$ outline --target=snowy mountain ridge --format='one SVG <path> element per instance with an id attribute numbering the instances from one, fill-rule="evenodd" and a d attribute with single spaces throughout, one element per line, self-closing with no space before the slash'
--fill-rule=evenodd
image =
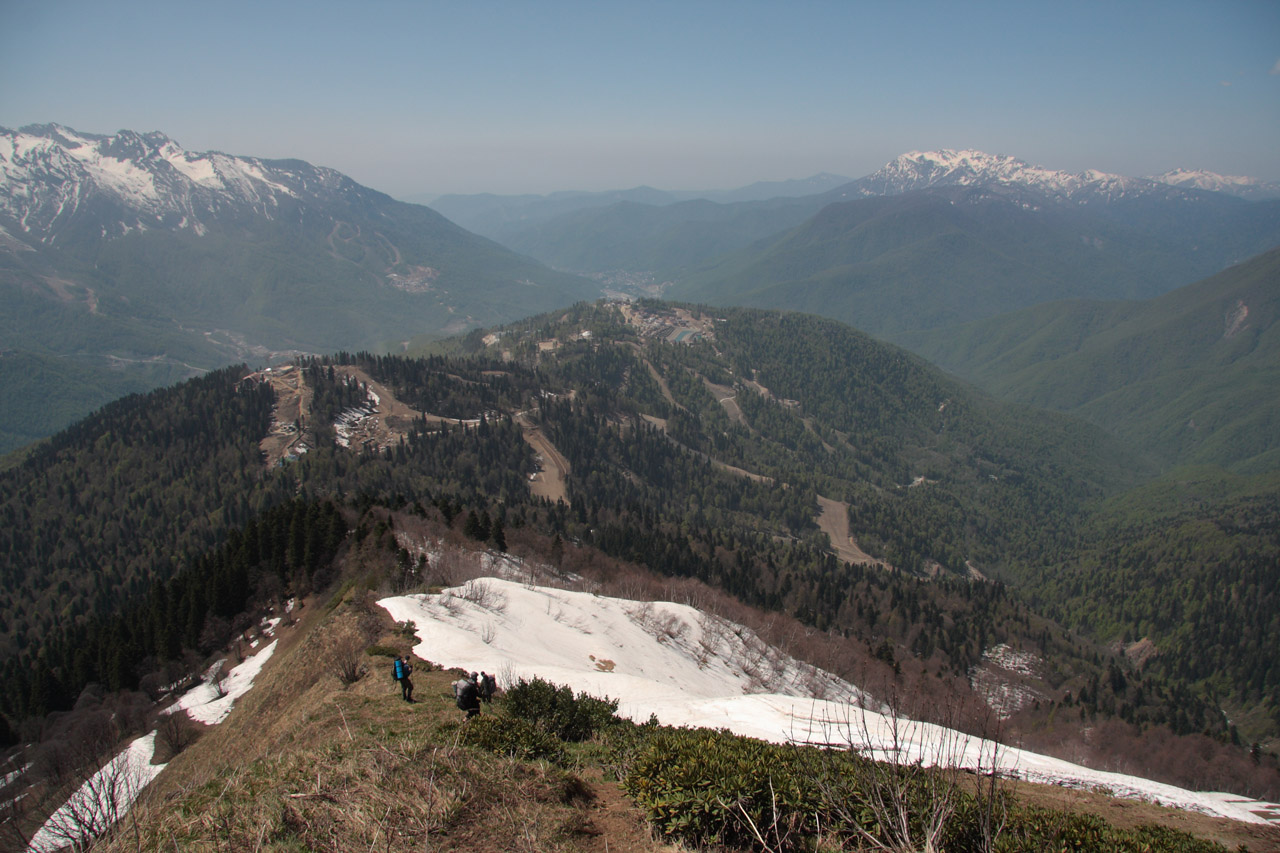
<path id="1" fill-rule="evenodd" d="M 57 124 L 30 125 L 16 131 L 0 127 L 0 224 L 10 236 L 30 246 L 55 244 L 66 231 L 96 229 L 101 239 L 149 229 L 189 230 L 202 235 L 211 219 L 244 215 L 279 216 L 283 204 L 315 197 L 356 196 L 366 191 L 338 172 L 297 161 L 271 161 L 212 152 L 190 152 L 162 133 L 123 130 L 111 136 L 82 133 Z"/>
<path id="2" fill-rule="evenodd" d="M 1223 193 L 1253 200 L 1280 198 L 1280 183 L 1264 181 L 1253 177 L 1225 175 L 1203 170 L 1177 168 L 1155 176 L 1148 176 L 1150 180 L 1173 186 Z"/>
<path id="3" fill-rule="evenodd" d="M 1180 195 L 1167 185 L 1151 179 L 1127 177 L 1095 170 L 1073 173 L 1031 164 L 1009 155 L 993 154 L 971 149 L 942 149 L 934 151 L 913 151 L 901 155 L 874 173 L 854 182 L 855 191 L 862 196 L 884 196 L 940 187 L 994 187 L 1015 190 L 1030 190 L 1054 200 L 1081 203 L 1116 200 L 1123 197 Z"/>
<path id="4" fill-rule="evenodd" d="M 112 135 L 85 133 L 57 124 L 40 124 L 13 130 L 0 127 L 0 244 L 15 249 L 54 245 L 69 231 L 101 240 L 150 229 L 188 230 L 203 235 L 212 220 L 248 215 L 276 218 L 311 202 L 358 202 L 374 193 L 334 170 L 295 160 L 275 160 L 187 150 L 163 133 L 122 130 Z M 972 149 L 905 152 L 874 173 L 846 185 L 845 195 L 885 196 L 938 187 L 993 188 L 1006 193 L 1031 191 L 1040 199 L 1078 203 L 1103 202 L 1136 196 L 1182 200 L 1201 192 L 1219 192 L 1251 199 L 1280 197 L 1280 186 L 1256 179 L 1183 169 L 1148 178 L 1127 177 L 1095 170 L 1073 173 L 1030 164 L 1015 157 Z M 835 177 L 825 173 L 785 184 L 821 186 Z"/>

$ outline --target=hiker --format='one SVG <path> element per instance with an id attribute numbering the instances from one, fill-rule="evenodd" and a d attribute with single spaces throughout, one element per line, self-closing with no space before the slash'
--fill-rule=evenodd
<path id="1" fill-rule="evenodd" d="M 491 695 L 488 688 L 488 676 L 484 671 L 480 671 L 476 682 L 478 694 L 481 701 L 486 704 L 490 701 Z"/>
<path id="2" fill-rule="evenodd" d="M 408 654 L 396 658 L 393 664 L 393 676 L 400 684 L 402 691 L 402 700 L 412 703 L 413 684 L 409 678 L 413 670 Z"/>
<path id="3" fill-rule="evenodd" d="M 480 706 L 479 690 L 476 682 L 477 678 L 476 672 L 469 675 L 465 674 L 453 684 L 456 704 L 459 709 L 467 712 L 466 718 L 470 719 L 480 713 Z"/>
<path id="4" fill-rule="evenodd" d="M 487 674 L 481 671 L 481 698 L 487 704 L 496 693 L 497 688 L 495 676 L 491 674 Z"/>

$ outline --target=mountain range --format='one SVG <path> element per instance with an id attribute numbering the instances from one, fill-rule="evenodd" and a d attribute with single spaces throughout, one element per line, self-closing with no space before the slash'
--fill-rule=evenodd
<path id="1" fill-rule="evenodd" d="M 467 195 L 416 196 L 407 200 L 427 204 L 467 229 L 502 242 L 502 237 L 563 214 L 582 210 L 602 208 L 621 202 L 661 206 L 697 200 L 726 204 L 819 195 L 849 183 L 849 177 L 824 172 L 802 179 L 757 182 L 734 190 L 681 191 L 661 190 L 646 186 L 629 189 L 597 192 L 558 192 L 545 195 L 530 194 L 515 196 L 489 194 Z"/>
<path id="2" fill-rule="evenodd" d="M 1151 180 L 1176 186 L 1219 192 L 1253 200 L 1280 198 L 1280 183 L 1244 176 L 1227 176 L 1202 170 L 1180 169 L 1170 170 L 1157 176 L 1150 176 Z"/>
<path id="3" fill-rule="evenodd" d="M 485 226 L 506 245 L 558 268 L 600 275 L 628 271 L 673 297 L 717 304 L 790 308 L 819 313 L 900 342 L 909 333 L 972 320 L 1047 301 L 1075 298 L 1131 299 L 1151 297 L 1206 277 L 1280 244 L 1280 202 L 1274 198 L 1253 201 L 1199 187 L 1211 184 L 1203 173 L 1191 187 L 1186 172 L 1171 173 L 1166 181 L 1088 171 L 1069 173 L 979 151 L 944 151 L 906 153 L 873 174 L 816 195 L 722 204 L 706 200 L 671 203 L 633 194 L 606 206 L 607 195 L 595 196 L 592 208 L 554 209 L 547 198 L 539 213 Z M 1261 185 L 1221 177 L 1214 188 Z"/>
<path id="4" fill-rule="evenodd" d="M 462 229 L 427 208 L 395 201 L 336 172 L 294 160 L 271 160 L 187 151 L 161 133 L 83 134 L 55 124 L 0 131 L 0 288 L 6 307 L 0 318 L 5 344 L 0 391 L 10 401 L 0 431 L 8 448 L 65 424 L 43 418 L 47 411 L 73 416 L 106 400 L 80 397 L 73 389 L 98 386 L 114 397 L 248 357 L 261 360 L 275 353 L 390 347 L 420 336 L 438 336 L 519 317 L 599 294 L 594 283 L 553 271 Z M 19 389 L 33 370 L 54 378 L 39 399 L 21 399 Z"/>
<path id="5" fill-rule="evenodd" d="M 307 162 L 189 152 L 161 133 L 86 134 L 55 124 L 0 131 L 0 286 L 7 308 L 1 315 L 0 392 L 10 402 L 0 420 L 0 449 L 14 449 L 125 393 L 142 391 L 242 358 L 261 360 L 292 353 L 401 347 L 596 297 L 604 289 L 665 294 L 700 302 L 793 308 L 823 314 L 894 340 L 1054 299 L 1145 299 L 1195 281 L 1280 243 L 1280 201 L 1253 201 L 1174 183 L 1267 194 L 1262 183 L 1182 171 L 1151 180 L 1089 172 L 1070 174 L 976 151 L 911 152 L 856 182 L 832 174 L 707 193 L 637 190 L 524 197 L 447 197 L 434 202 L 475 229 L 500 236 L 509 249 L 464 230 L 427 208 L 397 201 Z M 595 282 L 542 266 L 593 274 Z"/>

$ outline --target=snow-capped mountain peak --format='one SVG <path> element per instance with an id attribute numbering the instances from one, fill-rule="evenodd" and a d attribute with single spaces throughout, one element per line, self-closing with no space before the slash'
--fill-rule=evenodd
<path id="1" fill-rule="evenodd" d="M 0 127 L 0 227 L 27 245 L 54 244 L 68 229 L 107 240 L 137 230 L 161 229 L 190 230 L 203 234 L 211 220 L 248 213 L 275 218 L 282 204 L 322 194 L 349 193 L 356 185 L 339 173 L 294 161 L 283 163 L 211 152 L 190 152 L 163 133 L 122 130 L 112 136 L 84 133 L 56 124 L 31 125 L 16 131 Z"/>
<path id="2" fill-rule="evenodd" d="M 1177 187 L 1218 192 L 1254 200 L 1273 198 L 1280 198 L 1280 183 L 1268 182 L 1253 177 L 1224 175 L 1204 170 L 1177 168 L 1155 176 L 1150 176 L 1149 180 Z"/>
<path id="3" fill-rule="evenodd" d="M 876 172 L 857 182 L 863 195 L 891 195 L 938 187 L 995 187 L 1036 191 L 1059 200 L 1073 200 L 1100 192 L 1108 196 L 1147 188 L 1153 182 L 1092 170 L 1076 174 L 1032 164 L 1009 155 L 993 154 L 971 149 L 933 151 L 914 151 L 901 155 Z"/>

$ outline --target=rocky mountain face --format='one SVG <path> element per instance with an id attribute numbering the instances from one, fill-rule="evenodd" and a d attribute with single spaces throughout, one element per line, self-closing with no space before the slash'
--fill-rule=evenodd
<path id="1" fill-rule="evenodd" d="M 188 238 L 215 235 L 258 242 L 283 236 L 322 250 L 337 269 L 326 273 L 374 276 L 359 283 L 405 292 L 431 293 L 448 315 L 465 315 L 472 307 L 462 292 L 484 284 L 521 286 L 526 293 L 555 289 L 554 303 L 595 293 L 587 283 L 554 273 L 463 230 L 427 208 L 400 203 L 333 170 L 294 160 L 267 160 L 208 152 L 189 152 L 164 134 L 123 131 L 111 136 L 81 133 L 59 125 L 36 125 L 16 131 L 0 128 L 0 248 L 12 252 L 57 250 L 87 260 L 109 243 L 168 234 Z M 425 311 L 418 315 L 423 333 L 443 325 Z M 522 315 L 531 306 L 515 304 Z M 490 319 L 476 315 L 476 324 Z"/>

